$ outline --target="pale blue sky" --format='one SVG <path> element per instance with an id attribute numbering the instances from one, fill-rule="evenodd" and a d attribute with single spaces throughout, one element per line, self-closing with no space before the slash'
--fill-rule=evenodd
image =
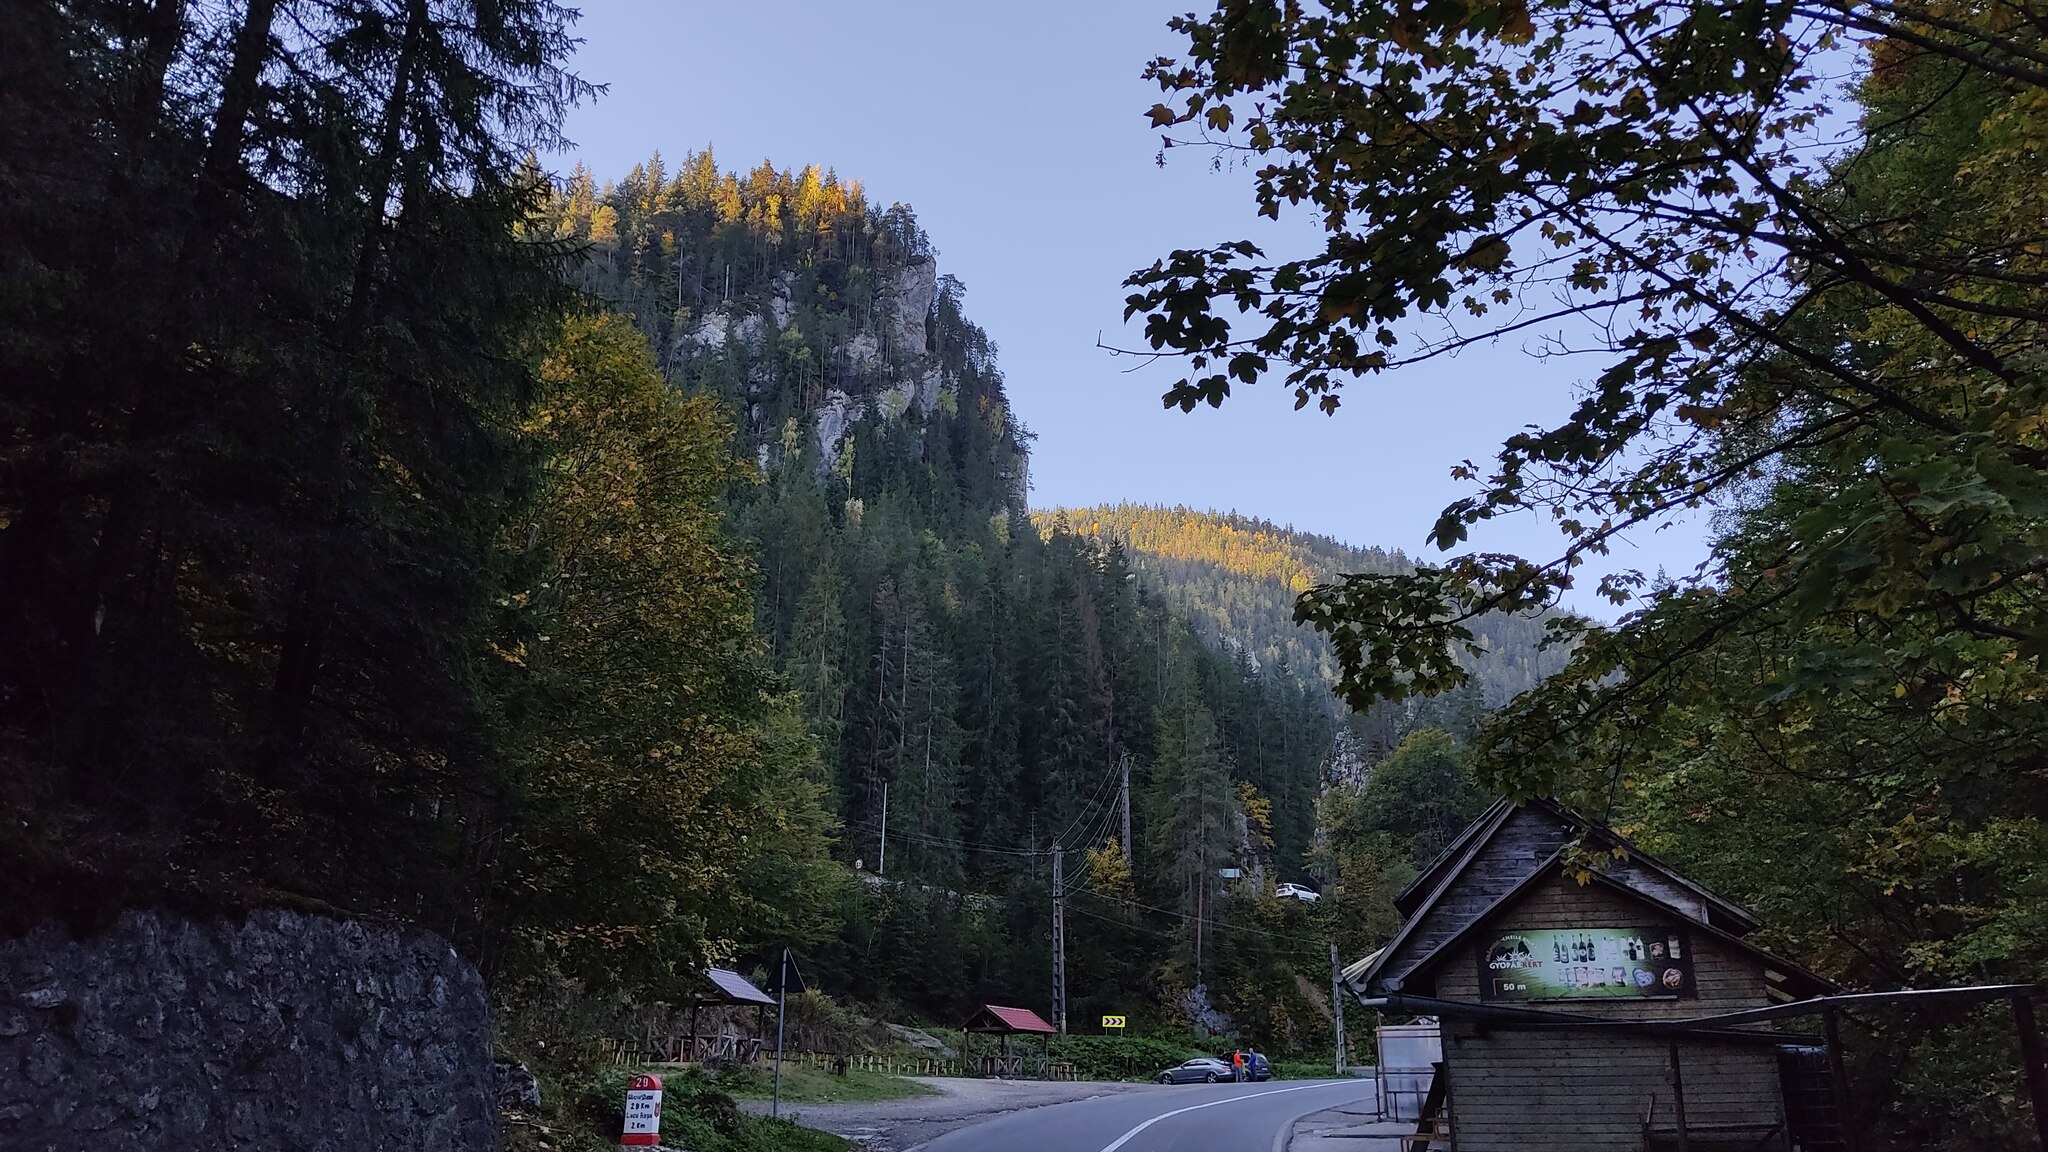
<path id="1" fill-rule="evenodd" d="M 615 178 L 659 147 L 666 157 L 711 144 L 725 167 L 824 165 L 864 183 L 871 201 L 910 203 L 940 251 L 939 267 L 967 284 L 967 312 L 997 342 L 1013 405 L 1035 433 L 1034 506 L 1123 500 L 1232 509 L 1348 540 L 1429 555 L 1424 536 L 1442 506 L 1461 492 L 1447 472 L 1460 458 L 1487 459 L 1504 435 L 1567 411 L 1576 364 L 1537 362 L 1518 341 L 1353 385 L 1335 418 L 1295 411 L 1278 385 L 1244 389 L 1220 410 L 1163 411 L 1158 397 L 1177 375 L 1164 365 L 1130 373 L 1095 343 L 1139 345 L 1139 330 L 1122 328 L 1123 276 L 1175 248 L 1249 237 L 1275 251 L 1312 242 L 1312 221 L 1256 221 L 1243 173 L 1215 173 L 1191 152 L 1173 152 L 1157 167 L 1158 140 L 1142 113 L 1159 97 L 1139 76 L 1147 59 L 1180 49 L 1165 20 L 1191 0 L 1045 0 L 1027 5 L 955 0 L 732 0 L 585 0 L 578 71 L 610 92 L 572 115 L 568 132 L 599 179 Z M 1617 566 L 1688 571 L 1703 553 L 1698 526 L 1643 537 L 1616 553 Z M 1533 518 L 1486 528 L 1471 543 L 1484 550 L 1550 555 L 1555 537 Z M 1574 597 L 1575 607 L 1612 614 L 1590 598 Z"/>

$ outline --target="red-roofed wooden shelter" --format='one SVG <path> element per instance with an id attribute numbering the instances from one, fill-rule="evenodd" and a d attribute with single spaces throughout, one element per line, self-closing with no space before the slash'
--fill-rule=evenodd
<path id="1" fill-rule="evenodd" d="M 1055 1034 L 1057 1029 L 1030 1009 L 984 1004 L 963 1027 L 963 1032 L 993 1034 L 1016 1034 L 1020 1033 Z"/>
<path id="2" fill-rule="evenodd" d="M 963 1062 L 973 1066 L 967 1051 L 973 1034 L 993 1034 L 999 1036 L 1000 1054 L 981 1058 L 979 1071 L 985 1076 L 1020 1077 L 1024 1074 L 1024 1058 L 1022 1054 L 1011 1054 L 1009 1042 L 1012 1035 L 1038 1034 L 1044 1036 L 1039 1075 L 1046 1075 L 1050 1067 L 1050 1040 L 1057 1030 L 1034 1011 L 1024 1008 L 984 1004 L 963 1026 Z"/>

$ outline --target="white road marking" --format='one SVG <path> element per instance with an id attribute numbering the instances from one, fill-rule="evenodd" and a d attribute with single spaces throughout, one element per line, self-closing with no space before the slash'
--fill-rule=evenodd
<path id="1" fill-rule="evenodd" d="M 1322 1088 L 1345 1086 L 1341 1084 L 1317 1083 L 1234 1096 L 1189 1106 L 1155 1116 L 1135 1126 L 1104 1147 L 1100 1152 L 1115 1152 L 1135 1137 L 1155 1124 L 1181 1114 L 1215 1106 L 1273 1095 Z"/>

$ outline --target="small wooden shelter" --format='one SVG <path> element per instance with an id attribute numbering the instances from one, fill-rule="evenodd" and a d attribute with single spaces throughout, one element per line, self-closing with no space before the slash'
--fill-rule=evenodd
<path id="1" fill-rule="evenodd" d="M 678 1061 L 691 1061 L 719 1058 L 738 1063 L 750 1063 L 759 1058 L 765 1030 L 765 1010 L 776 1004 L 776 1000 L 739 973 L 725 969 L 711 968 L 702 973 L 708 988 L 692 997 L 689 1035 L 679 1044 Z M 700 1031 L 700 1012 L 705 1005 L 756 1007 L 754 1036 L 732 1040 L 722 1036 L 703 1036 Z"/>
<path id="2" fill-rule="evenodd" d="M 1050 1039 L 1056 1032 L 1055 1027 L 1030 1009 L 984 1004 L 963 1026 L 962 1062 L 986 1076 L 1019 1077 L 1024 1075 L 1024 1055 L 1011 1052 L 1010 1040 L 1012 1036 L 1037 1034 L 1044 1037 L 1040 1067 L 1041 1075 L 1050 1067 Z M 992 1034 L 999 1037 L 999 1054 L 981 1057 L 978 1068 L 970 1053 L 971 1037 L 976 1034 Z"/>
<path id="3" fill-rule="evenodd" d="M 1395 902 L 1405 921 L 1387 947 L 1346 972 L 1351 989 L 1383 1013 L 1433 1017 L 1442 1022 L 1442 1057 L 1429 1088 L 1423 1123 L 1461 1152 L 1641 1152 L 1842 1147 L 1821 1041 L 1756 1027 L 1714 1026 L 1698 1018 L 1787 1003 L 1835 991 L 1827 981 L 1744 941 L 1759 921 L 1621 839 L 1553 803 L 1497 804 L 1463 832 Z M 1566 856 L 1581 851 L 1580 875 L 1567 874 Z"/>

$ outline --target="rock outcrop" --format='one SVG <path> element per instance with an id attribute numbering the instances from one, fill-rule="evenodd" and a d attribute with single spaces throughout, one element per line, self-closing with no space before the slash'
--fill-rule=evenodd
<path id="1" fill-rule="evenodd" d="M 483 1152 L 497 1148 L 489 1017 L 482 979 L 444 941 L 426 932 L 268 910 L 237 923 L 195 921 L 168 914 L 129 912 L 106 932 L 81 940 L 52 925 L 0 945 L 0 1147 L 21 1152 L 99 1147 L 134 1152 L 204 1149 L 360 1149 Z"/>
<path id="2" fill-rule="evenodd" d="M 865 327 L 843 337 L 829 355 L 840 368 L 839 387 L 830 388 L 813 412 L 820 475 L 829 473 L 843 453 L 844 436 L 862 417 L 869 396 L 882 416 L 931 418 L 954 386 L 927 354 L 928 324 L 939 293 L 937 262 L 927 257 L 889 273 L 876 293 L 875 309 Z M 710 308 L 679 326 L 672 335 L 672 354 L 682 359 L 739 346 L 751 351 L 743 387 L 748 397 L 765 395 L 775 385 L 774 360 L 765 355 L 769 322 L 781 330 L 797 320 L 794 273 L 778 275 L 764 301 L 726 303 Z M 771 450 L 756 459 L 764 473 L 776 454 Z M 757 425 L 762 413 L 750 407 L 747 418 Z"/>
<path id="3" fill-rule="evenodd" d="M 835 389 L 827 392 L 825 404 L 817 410 L 815 429 L 819 454 L 819 470 L 821 475 L 829 472 L 837 464 L 846 432 L 862 415 L 864 409 L 845 393 Z"/>
<path id="4" fill-rule="evenodd" d="M 936 261 L 925 259 L 903 267 L 894 275 L 890 288 L 891 324 L 889 334 L 892 349 L 900 359 L 920 358 L 925 354 L 927 321 L 937 297 L 938 287 Z"/>

